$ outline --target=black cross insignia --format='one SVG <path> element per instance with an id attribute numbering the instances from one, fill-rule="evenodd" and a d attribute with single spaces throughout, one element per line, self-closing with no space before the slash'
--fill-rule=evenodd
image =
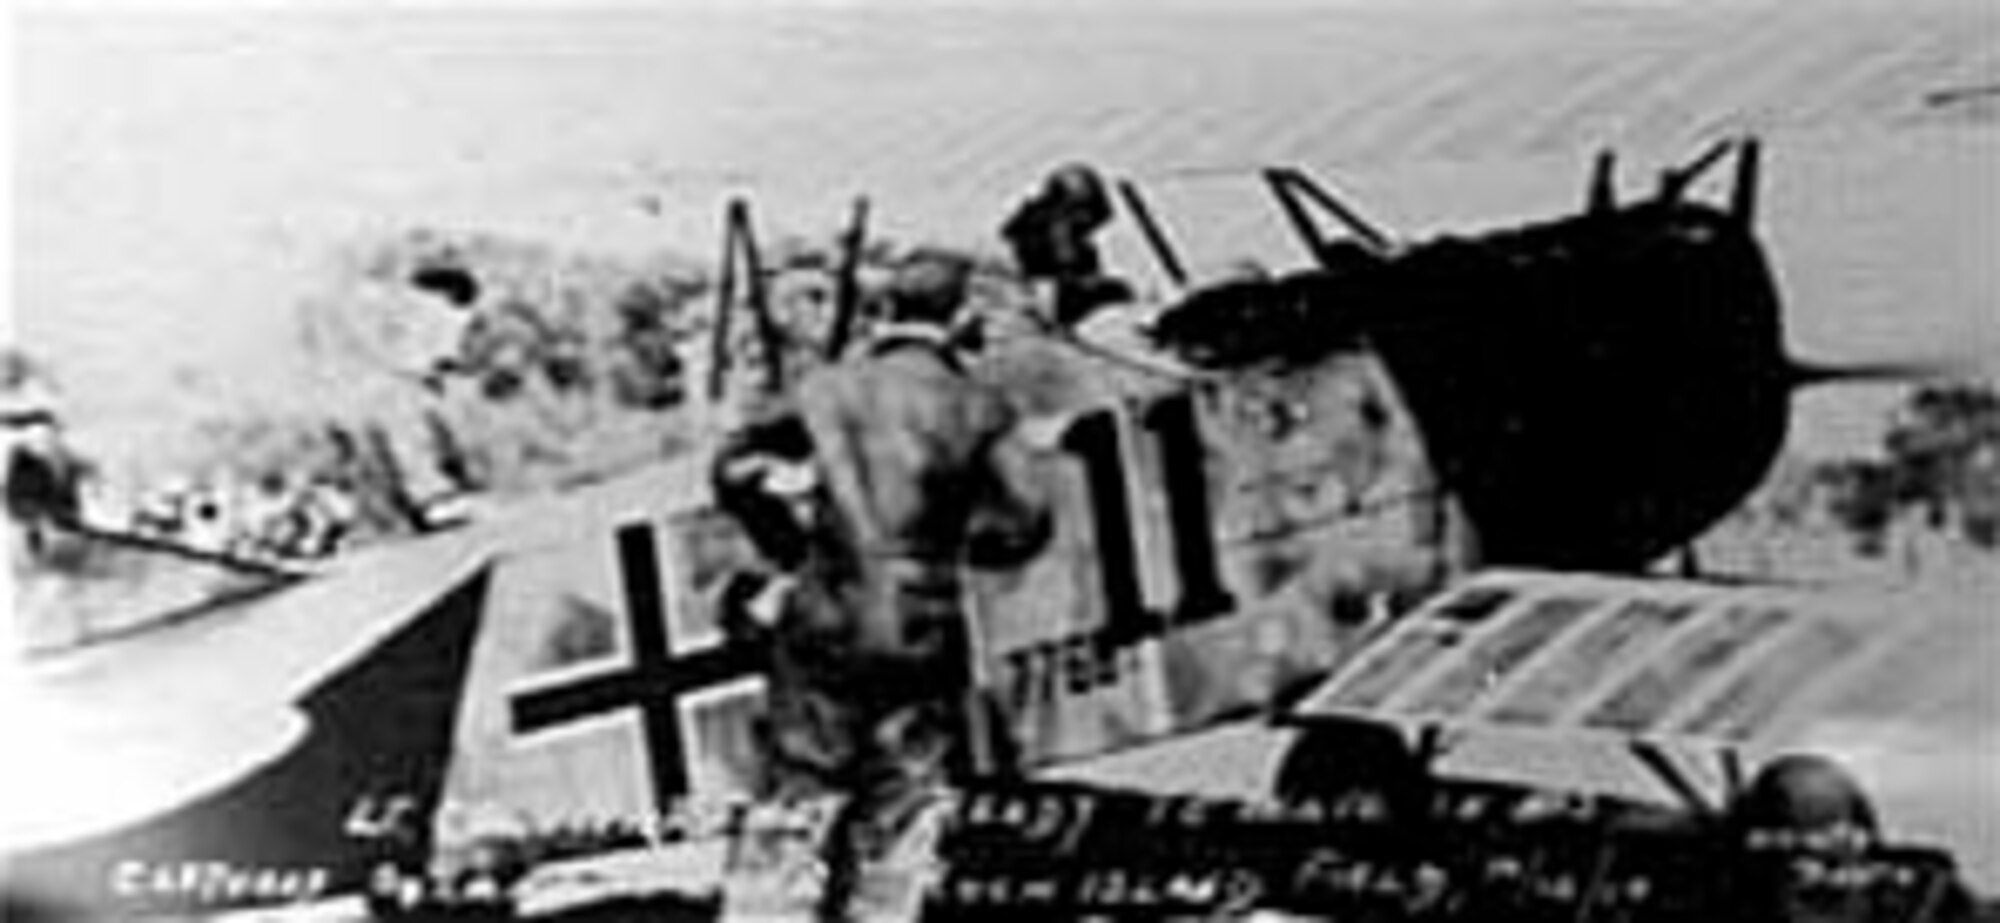
<path id="1" fill-rule="evenodd" d="M 631 665 L 569 684 L 518 695 L 511 701 L 514 732 L 525 734 L 630 706 L 640 710 L 656 805 L 663 810 L 690 792 L 685 743 L 681 731 L 679 702 L 682 696 L 759 672 L 750 648 L 726 642 L 677 656 L 669 630 L 652 525 L 638 524 L 619 528 L 616 540 L 632 656 Z"/>

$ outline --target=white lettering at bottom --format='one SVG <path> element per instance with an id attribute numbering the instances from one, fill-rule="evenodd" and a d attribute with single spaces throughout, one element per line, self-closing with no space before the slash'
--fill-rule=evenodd
<path id="1" fill-rule="evenodd" d="M 240 865 L 216 860 L 190 860 L 154 863 L 138 860 L 123 860 L 114 865 L 109 876 L 109 888 L 114 897 L 135 899 L 164 898 L 201 903 L 272 902 L 302 902 L 322 896 L 329 883 L 329 872 L 322 867 L 306 866 L 285 867 Z"/>

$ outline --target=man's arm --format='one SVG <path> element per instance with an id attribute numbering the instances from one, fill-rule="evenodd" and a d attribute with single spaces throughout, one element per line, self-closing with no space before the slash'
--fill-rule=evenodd
<path id="1" fill-rule="evenodd" d="M 798 415 L 789 413 L 760 420 L 730 436 L 717 453 L 709 475 L 717 506 L 741 525 L 760 554 L 777 567 L 790 570 L 804 559 L 807 542 L 805 525 L 797 521 L 777 484 L 789 469 L 812 465 L 812 441 Z"/>

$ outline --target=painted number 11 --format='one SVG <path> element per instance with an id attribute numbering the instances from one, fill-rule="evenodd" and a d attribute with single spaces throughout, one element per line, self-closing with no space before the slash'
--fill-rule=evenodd
<path id="1" fill-rule="evenodd" d="M 1230 610 L 1234 602 L 1222 583 L 1204 460 L 1193 395 L 1184 391 L 1149 403 L 1138 413 L 1139 428 L 1153 440 L 1161 461 L 1173 565 L 1180 593 L 1169 613 L 1148 609 L 1141 586 L 1134 516 L 1130 507 L 1129 474 L 1136 460 L 1126 458 L 1115 413 L 1107 408 L 1080 416 L 1062 435 L 1061 446 L 1082 460 L 1088 490 L 1109 636 L 1119 644 L 1164 631 L 1167 625 L 1202 621 Z"/>

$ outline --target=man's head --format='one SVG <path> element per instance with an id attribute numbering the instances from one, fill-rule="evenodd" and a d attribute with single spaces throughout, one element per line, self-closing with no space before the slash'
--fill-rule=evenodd
<path id="1" fill-rule="evenodd" d="M 1751 918 L 1803 923 L 1876 919 L 1868 870 L 1868 850 L 1880 841 L 1876 813 L 1858 782 L 1835 762 L 1811 754 L 1780 757 L 1765 767 L 1736 801 L 1733 813 L 1741 854 L 1737 875 L 1742 889 L 1735 900 Z"/>
<path id="2" fill-rule="evenodd" d="M 1794 753 L 1774 760 L 1762 770 L 1737 800 L 1733 811 L 1737 825 L 1748 837 L 1780 840 L 1871 839 L 1879 832 L 1873 806 L 1857 781 L 1836 763 L 1821 756 Z"/>
<path id="3" fill-rule="evenodd" d="M 971 261 L 966 257 L 940 249 L 927 248 L 914 251 L 898 263 L 890 279 L 887 290 L 887 319 L 894 322 L 922 323 L 948 325 L 954 321 L 966 298 L 972 270 Z"/>
<path id="4" fill-rule="evenodd" d="M 1045 182 L 1043 196 L 1066 212 L 1081 217 L 1086 217 L 1092 227 L 1110 219 L 1112 209 L 1110 197 L 1104 181 L 1094 168 L 1082 163 L 1070 163 L 1051 171 Z"/>
<path id="5" fill-rule="evenodd" d="M 1273 786 L 1281 802 L 1297 805 L 1314 804 L 1338 817 L 1378 822 L 1417 822 L 1428 814 L 1430 770 L 1397 729 L 1357 719 L 1319 718 L 1290 750 L 1279 766 Z"/>

